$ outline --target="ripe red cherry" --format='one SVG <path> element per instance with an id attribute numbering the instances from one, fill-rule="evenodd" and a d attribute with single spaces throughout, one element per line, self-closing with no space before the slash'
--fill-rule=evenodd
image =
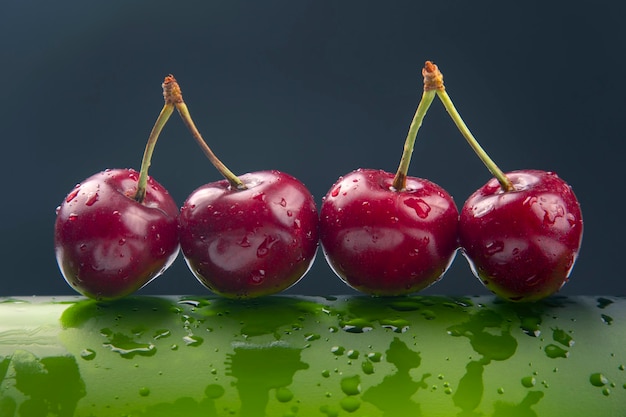
<path id="1" fill-rule="evenodd" d="M 250 298 L 277 293 L 293 285 L 305 275 L 314 260 L 318 243 L 318 215 L 313 196 L 300 181 L 280 171 L 263 171 L 246 174 L 238 178 L 215 156 L 198 131 L 183 100 L 181 91 L 174 78 L 170 77 L 171 86 L 167 93 L 171 98 L 182 119 L 199 145 L 212 163 L 225 179 L 201 186 L 190 195 L 182 207 L 179 222 L 181 248 L 189 268 L 199 281 L 215 293 L 232 298 Z"/>
<path id="2" fill-rule="evenodd" d="M 176 257 L 179 247 L 177 233 L 177 223 L 178 207 L 163 186 L 148 177 L 146 195 L 142 203 L 135 200 L 139 173 L 129 169 L 114 169 L 95 174 L 76 186 L 63 201 L 58 210 L 55 226 L 55 250 L 58 263 L 65 280 L 77 291 L 92 298 L 107 300 L 123 297 L 142 287 L 169 267 Z"/>
<path id="3" fill-rule="evenodd" d="M 570 186 L 554 173 L 536 170 L 521 170 L 504 174 L 482 148 L 464 123 L 443 86 L 443 77 L 435 65 L 427 61 L 425 71 L 441 81 L 436 93 L 455 123 L 477 155 L 494 176 L 488 183 L 471 195 L 462 208 L 459 225 L 459 239 L 462 250 L 474 273 L 486 287 L 499 296 L 512 301 L 535 301 L 555 293 L 566 283 L 579 252 L 582 241 L 583 223 L 580 205 Z"/>
<path id="4" fill-rule="evenodd" d="M 393 188 L 394 174 L 380 170 L 359 169 L 343 177 L 330 189 L 323 202 L 320 215 L 320 238 L 326 259 L 336 274 L 350 286 L 362 292 L 381 296 L 396 295 L 419 291 L 437 281 L 449 267 L 456 253 L 458 212 L 451 196 L 441 187 L 425 179 L 408 177 L 404 188 L 398 191 Z"/>
<path id="5" fill-rule="evenodd" d="M 277 293 L 291 286 L 303 277 L 313 263 L 318 243 L 318 214 L 313 197 L 302 183 L 287 174 L 277 171 L 262 171 L 239 176 L 246 189 L 234 189 L 226 179 L 204 185 L 192 193 L 181 208 L 180 223 L 180 240 L 183 253 L 189 267 L 198 280 L 212 291 L 225 296 L 236 298 L 247 298 Z"/>
<path id="6" fill-rule="evenodd" d="M 61 272 L 68 284 L 83 295 L 100 300 L 110 300 L 123 297 L 137 290 L 165 271 L 175 259 L 179 250 L 177 229 L 178 207 L 164 187 L 147 175 L 153 151 L 161 131 L 174 109 L 174 104 L 167 100 L 155 123 L 146 145 L 140 172 L 129 169 L 106 170 L 90 177 L 75 187 L 67 196 L 57 210 L 54 241 L 56 257 Z M 164 92 L 167 86 L 167 78 L 163 85 Z"/>
<path id="7" fill-rule="evenodd" d="M 424 117 L 435 95 L 436 84 L 424 71 L 424 91 L 408 132 L 401 161 L 395 175 L 381 170 L 359 169 L 338 180 L 327 193 L 322 204 L 320 216 L 320 240 L 327 261 L 335 273 L 348 285 L 362 292 L 383 296 L 400 295 L 418 291 L 425 288 L 441 278 L 453 260 L 457 249 L 458 211 L 451 196 L 441 187 L 427 180 L 407 176 L 408 169 L 416 137 Z"/>
<path id="8" fill-rule="evenodd" d="M 514 187 L 511 191 L 504 191 L 495 177 L 470 196 L 462 208 L 459 229 L 461 246 L 475 273 L 487 288 L 505 298 L 515 301 L 531 301 L 543 298 L 558 291 L 566 283 L 580 249 L 583 229 L 582 215 L 579 203 L 570 186 L 553 173 L 535 170 L 524 170 L 505 174 Z"/>

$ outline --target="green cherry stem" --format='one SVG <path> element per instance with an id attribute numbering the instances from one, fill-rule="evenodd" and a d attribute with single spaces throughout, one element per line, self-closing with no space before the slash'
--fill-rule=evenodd
<path id="1" fill-rule="evenodd" d="M 402 157 L 392 184 L 393 189 L 399 191 L 405 190 L 408 171 L 418 131 L 422 124 L 424 118 L 436 94 L 436 90 L 428 83 L 425 75 L 424 78 L 424 88 L 421 99 L 419 103 L 409 128 L 405 142 Z"/>
<path id="2" fill-rule="evenodd" d="M 487 154 L 475 138 L 461 117 L 448 94 L 443 83 L 443 76 L 436 65 L 427 60 L 424 67 L 424 71 L 428 76 L 438 80 L 438 86 L 436 90 L 437 95 L 459 130 L 479 158 L 491 173 L 498 181 L 502 189 L 506 192 L 514 189 L 513 185 L 503 172 Z"/>
<path id="3" fill-rule="evenodd" d="M 171 102 L 176 108 L 184 123 L 187 127 L 196 141 L 212 164 L 229 183 L 232 188 L 239 190 L 247 189 L 244 183 L 218 159 L 201 135 L 195 125 L 187 107 L 183 100 L 181 89 L 174 77 L 171 74 L 165 78 L 163 85 L 164 96 L 167 102 Z"/>
<path id="4" fill-rule="evenodd" d="M 173 112 L 174 108 L 174 105 L 166 101 L 153 127 L 148 139 L 144 152 L 141 165 L 137 188 L 134 198 L 137 202 L 142 203 L 145 199 L 148 175 L 148 170 L 150 166 L 153 152 L 160 134 L 163 128 Z"/>

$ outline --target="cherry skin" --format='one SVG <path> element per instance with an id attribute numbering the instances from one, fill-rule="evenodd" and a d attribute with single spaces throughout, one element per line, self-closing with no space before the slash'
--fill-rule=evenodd
<path id="1" fill-rule="evenodd" d="M 246 189 L 236 189 L 226 179 L 206 184 L 195 190 L 187 199 L 181 209 L 179 226 L 181 248 L 189 268 L 199 281 L 213 292 L 231 298 L 250 298 L 277 293 L 291 286 L 301 279 L 309 269 L 315 257 L 318 244 L 318 215 L 313 196 L 301 182 L 285 173 L 273 170 L 245 174 L 239 177 Z"/>
<path id="2" fill-rule="evenodd" d="M 405 294 L 422 290 L 442 277 L 454 259 L 457 248 L 458 210 L 451 196 L 443 189 L 430 181 L 407 176 L 405 189 L 400 191 L 393 190 L 394 174 L 380 170 L 358 169 L 339 179 L 331 188 L 323 200 L 320 216 L 320 241 L 326 258 L 333 271 L 348 285 L 361 292 L 382 296 L 391 296 Z"/>
<path id="3" fill-rule="evenodd" d="M 570 186 L 554 173 L 536 170 L 520 170 L 505 174 L 513 186 L 512 191 L 504 191 L 498 181 L 494 178 L 470 196 L 460 212 L 459 237 L 462 250 L 475 274 L 487 288 L 501 297 L 514 301 L 535 301 L 557 292 L 567 281 L 580 249 L 583 231 L 583 223 L 580 205 Z"/>
<path id="4" fill-rule="evenodd" d="M 95 174 L 76 186 L 63 201 L 57 210 L 54 239 L 56 258 L 61 271 L 68 284 L 81 294 L 100 300 L 110 300 L 123 297 L 137 290 L 165 271 L 175 259 L 179 250 L 177 227 L 178 207 L 164 187 L 148 176 L 146 196 L 141 204 L 134 199 L 137 188 L 139 173 L 131 169 L 113 169 Z"/>

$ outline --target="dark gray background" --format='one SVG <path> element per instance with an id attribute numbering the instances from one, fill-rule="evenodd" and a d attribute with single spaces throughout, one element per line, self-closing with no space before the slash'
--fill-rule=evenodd
<path id="1" fill-rule="evenodd" d="M 624 218 L 624 89 L 626 32 L 620 2 L 514 2 L 393 1 L 387 2 L 339 1 L 110 1 L 106 2 L 9 0 L 0 15 L 1 92 L 2 200 L 0 217 L 2 273 L 0 295 L 73 294 L 58 272 L 52 245 L 55 208 L 76 183 L 104 168 L 139 167 L 145 142 L 162 104 L 160 83 L 169 72 L 177 77 L 199 129 L 225 163 L 236 173 L 275 168 L 296 176 L 310 188 L 318 202 L 338 176 L 360 167 L 396 170 L 411 117 L 421 95 L 421 67 L 426 59 L 435 61 L 444 73 L 447 89 L 471 130 L 503 170 L 534 168 L 555 171 L 572 185 L 583 207 L 585 229 L 582 252 L 564 294 L 624 294 L 622 237 L 626 232 Z M 435 101 L 421 129 L 409 174 L 430 179 L 449 190 L 460 208 L 468 195 L 487 181 L 490 175 L 468 147 L 439 103 Z M 150 174 L 169 189 L 180 206 L 194 188 L 220 178 L 175 116 L 165 128 L 156 149 Z M 208 293 L 192 276 L 181 257 L 169 271 L 144 289 L 144 293 Z M 289 292 L 304 294 L 334 294 L 351 292 L 330 271 L 320 253 L 311 272 Z M 476 294 L 485 292 L 460 254 L 446 276 L 425 293 Z"/>

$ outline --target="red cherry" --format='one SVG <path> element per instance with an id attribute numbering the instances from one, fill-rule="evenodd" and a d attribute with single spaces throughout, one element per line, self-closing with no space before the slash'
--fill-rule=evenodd
<path id="1" fill-rule="evenodd" d="M 381 170 L 359 169 L 340 179 L 329 191 L 323 201 L 320 218 L 320 239 L 327 261 L 336 274 L 350 286 L 362 292 L 383 296 L 398 295 L 419 291 L 441 278 L 453 260 L 457 249 L 458 210 L 449 194 L 439 186 L 427 180 L 407 176 L 416 137 L 425 115 L 434 98 L 438 84 L 424 71 L 424 90 L 407 135 L 401 161 L 395 175 Z"/>
<path id="2" fill-rule="evenodd" d="M 180 221 L 180 240 L 183 253 L 190 269 L 200 282 L 214 292 L 231 298 L 247 298 L 277 293 L 291 286 L 304 276 L 312 264 L 318 246 L 318 214 L 313 197 L 304 185 L 296 179 L 280 171 L 262 171 L 239 176 L 246 189 L 233 189 L 227 179 L 203 185 L 192 193 L 181 208 Z"/>
<path id="3" fill-rule="evenodd" d="M 177 220 L 178 212 L 177 206 L 164 187 L 151 178 L 147 180 L 147 190 L 143 202 L 139 203 L 134 197 L 137 191 L 139 173 L 130 169 L 117 169 L 101 172 L 90 177 L 78 185 L 63 201 L 58 210 L 55 226 L 55 250 L 58 263 L 65 280 L 77 291 L 89 297 L 105 300 L 119 298 L 132 293 L 159 275 L 172 264 L 178 252 Z"/>
<path id="4" fill-rule="evenodd" d="M 535 170 L 523 170 L 505 174 L 513 186 L 513 190 L 505 192 L 495 178 L 471 195 L 462 208 L 459 229 L 461 246 L 477 277 L 493 292 L 505 298 L 515 301 L 531 301 L 543 298 L 559 290 L 566 282 L 579 252 L 583 231 L 582 215 L 579 203 L 570 186 L 553 173 Z"/>
<path id="5" fill-rule="evenodd" d="M 106 170 L 90 177 L 75 187 L 58 208 L 55 226 L 55 251 L 59 267 L 67 283 L 82 294 L 95 299 L 110 300 L 123 297 L 137 290 L 162 273 L 174 262 L 179 250 L 177 229 L 178 209 L 172 198 L 163 186 L 148 176 L 148 170 L 159 135 L 174 109 L 174 105 L 165 93 L 170 86 L 167 77 L 162 85 L 166 101 L 152 129 L 145 148 L 140 173 L 130 169 Z"/>
<path id="6" fill-rule="evenodd" d="M 327 261 L 337 275 L 350 286 L 362 292 L 378 295 L 396 295 L 419 291 L 441 278 L 452 262 L 456 253 L 457 237 L 458 211 L 451 196 L 439 186 L 427 180 L 411 177 L 406 178 L 406 186 L 399 192 L 393 188 L 394 174 L 380 170 L 359 169 L 343 177 L 330 189 L 323 202 L 320 217 L 320 239 Z"/>
<path id="7" fill-rule="evenodd" d="M 579 252 L 582 241 L 583 223 L 580 205 L 570 186 L 554 173 L 536 170 L 521 170 L 504 174 L 481 147 L 459 115 L 443 85 L 443 77 L 436 65 L 426 61 L 425 70 L 431 77 L 441 80 L 437 95 L 468 143 L 495 178 L 471 195 L 461 210 L 459 229 L 459 238 L 462 250 L 475 274 L 487 288 L 496 294 L 512 301 L 535 301 L 555 293 L 566 283 Z"/>
<path id="8" fill-rule="evenodd" d="M 318 245 L 318 215 L 313 196 L 300 181 L 280 171 L 263 171 L 236 176 L 216 157 L 197 129 L 183 100 L 180 88 L 174 77 L 169 76 L 170 87 L 165 93 L 173 103 L 198 144 L 212 163 L 225 179 L 202 186 L 190 195 L 181 209 L 179 228 L 182 251 L 190 269 L 200 282 L 216 293 L 232 298 L 250 298 L 277 293 L 291 286 L 304 276 L 312 264 Z"/>

